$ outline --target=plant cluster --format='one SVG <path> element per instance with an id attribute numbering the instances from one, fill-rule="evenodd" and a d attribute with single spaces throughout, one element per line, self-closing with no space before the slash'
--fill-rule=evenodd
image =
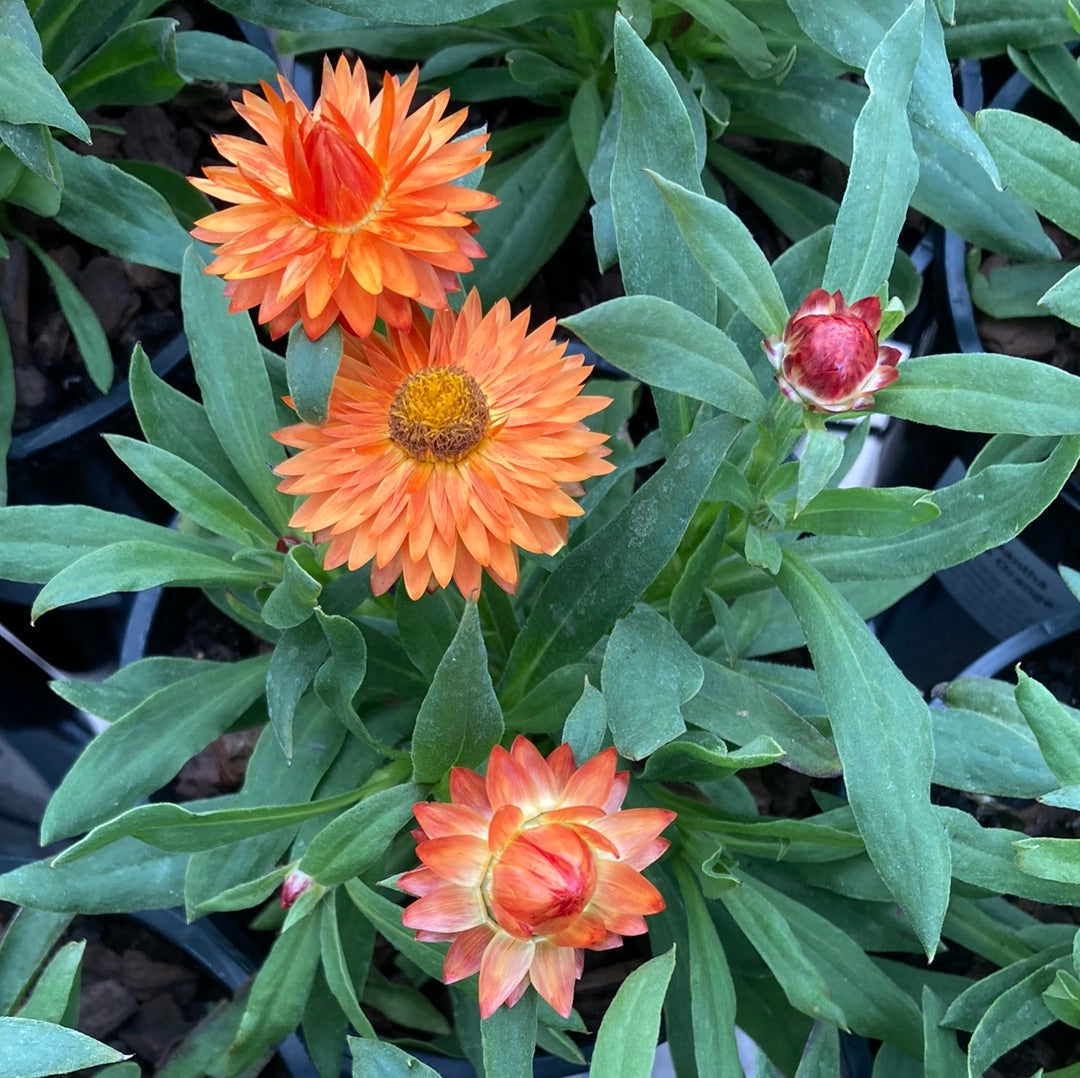
<path id="1" fill-rule="evenodd" d="M 1013 539 L 1053 501 L 1080 461 L 1080 376 L 1022 358 L 991 353 L 910 355 L 890 341 L 916 306 L 921 282 L 903 231 L 932 221 L 1018 261 L 1055 257 L 1039 213 L 1074 233 L 1077 143 L 1032 121 L 982 112 L 974 125 L 954 100 L 948 59 L 1022 48 L 1067 105 L 1075 96 L 1072 8 L 992 0 L 765 0 L 534 4 L 526 0 L 230 0 L 227 10 L 280 29 L 280 49 L 343 49 L 421 66 L 376 77 L 375 60 L 326 59 L 318 99 L 307 103 L 284 77 L 242 98 L 251 138 L 219 137 L 223 163 L 191 181 L 219 205 L 186 233 L 127 218 L 133 250 L 157 243 L 178 270 L 198 400 L 159 379 L 136 348 L 128 381 L 144 438 L 108 437 L 118 458 L 178 512 L 172 528 L 81 505 L 0 508 L 0 576 L 41 585 L 32 617 L 110 593 L 192 586 L 262 643 L 234 663 L 151 655 L 96 681 L 58 681 L 60 696 L 106 722 L 55 791 L 42 822 L 42 842 L 69 842 L 58 854 L 0 876 L 0 899 L 22 905 L 0 955 L 28 954 L 0 975 L 0 1055 L 21 1078 L 48 1072 L 33 1057 L 105 1063 L 102 1048 L 70 1030 L 79 956 L 69 945 L 32 981 L 49 950 L 32 929 L 69 915 L 183 905 L 188 917 L 243 910 L 274 939 L 249 988 L 195 1035 L 224 1048 L 191 1055 L 213 1075 L 246 1075 L 298 1028 L 319 1075 L 337 1075 L 346 1049 L 356 1074 L 430 1074 L 438 1056 L 465 1056 L 488 1078 L 528 1076 L 536 1049 L 604 1075 L 648 1075 L 663 1018 L 678 1075 L 738 1074 L 737 1025 L 759 1045 L 759 1074 L 839 1075 L 842 1031 L 878 1041 L 874 1075 L 975 1075 L 1056 1019 L 1080 1028 L 1080 935 L 1061 910 L 1080 898 L 1076 839 L 1025 837 L 953 805 L 1021 796 L 1080 811 L 1080 715 L 1023 673 L 1017 685 L 958 680 L 934 708 L 898 669 L 867 623 L 939 572 Z M 940 489 L 846 486 L 875 414 L 988 437 L 961 479 Z M 575 343 L 510 304 L 590 203 L 598 267 L 618 266 L 624 293 L 563 320 Z M 159 794 L 187 762 L 223 733 L 259 731 L 240 790 L 183 804 Z M 598 1027 L 587 1029 L 573 1002 L 583 968 L 638 935 L 653 955 L 625 978 Z M 755 155 L 776 141 L 802 143 L 848 167 L 839 200 L 763 166 Z M 525 119 L 487 132 L 448 107 L 450 98 L 477 103 L 520 98 Z M 1074 270 L 1051 289 L 1045 305 L 1078 324 Z M 736 190 L 773 223 L 782 253 L 766 256 Z M 977 958 L 965 973 L 942 972 L 934 960 L 959 946 Z M 803 795 L 794 813 L 766 795 L 780 775 Z M 586 345 L 625 377 L 589 373 L 579 341 Z"/>

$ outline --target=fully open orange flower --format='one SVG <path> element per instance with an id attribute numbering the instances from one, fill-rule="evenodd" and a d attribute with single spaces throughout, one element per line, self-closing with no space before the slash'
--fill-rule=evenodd
<path id="1" fill-rule="evenodd" d="M 483 569 L 505 590 L 513 592 L 518 581 L 518 550 L 554 554 L 567 540 L 567 518 L 583 512 L 573 498 L 585 478 L 611 471 L 602 433 L 590 431 L 580 420 L 610 404 L 609 398 L 580 395 L 588 370 L 581 355 L 564 355 L 566 345 L 552 341 L 553 320 L 528 333 L 528 311 L 512 319 L 508 303 L 502 299 L 485 315 L 474 290 L 459 313 L 438 310 L 430 324 L 418 309 L 410 328 L 346 341 L 341 365 L 330 396 L 328 420 L 320 426 L 300 423 L 275 433 L 276 439 L 301 451 L 278 466 L 281 491 L 306 496 L 290 522 L 329 544 L 323 560 L 327 570 L 346 563 L 353 570 L 371 562 L 372 591 L 381 595 L 401 575 L 409 596 L 417 599 L 430 586 L 446 587 L 452 579 L 466 598 L 478 595 Z"/>
<path id="2" fill-rule="evenodd" d="M 490 754 L 485 777 L 465 768 L 453 768 L 449 780 L 451 803 L 419 803 L 414 810 L 419 825 L 417 855 L 423 865 L 399 877 L 398 887 L 419 898 L 403 911 L 403 923 L 425 941 L 452 941 L 444 963 L 443 980 L 449 984 L 479 972 L 480 1017 L 487 1018 L 503 1003 L 513 1007 L 530 984 L 563 1017 L 570 1015 L 575 981 L 581 975 L 584 949 L 605 950 L 622 944 L 622 936 L 645 933 L 644 916 L 664 909 L 663 898 L 639 871 L 657 859 L 669 844 L 658 836 L 676 814 L 655 807 L 619 811 L 627 789 L 628 773 L 616 771 L 616 750 L 607 749 L 578 768 L 568 745 L 561 745 L 545 759 L 529 741 L 518 736 L 509 752 L 497 745 Z"/>
<path id="3" fill-rule="evenodd" d="M 281 97 L 263 82 L 264 99 L 246 90 L 237 110 L 263 141 L 217 136 L 215 146 L 234 166 L 206 167 L 205 178 L 190 181 L 204 192 L 234 205 L 199 220 L 191 234 L 218 247 L 207 271 L 224 276 L 233 312 L 259 306 L 259 318 L 277 338 L 301 320 L 310 339 L 318 337 L 338 319 L 355 334 L 368 335 L 377 314 L 388 324 L 405 328 L 411 321 L 411 298 L 430 308 L 446 307 L 445 292 L 458 289 L 456 274 L 472 269 L 472 259 L 484 253 L 470 233 L 475 227 L 464 214 L 496 205 L 493 196 L 453 183 L 486 161 L 485 133 L 450 141 L 466 119 L 466 109 L 444 117 L 450 92 L 442 92 L 408 115 L 418 78 L 416 70 L 403 82 L 386 74 L 381 91 L 371 98 L 366 73 L 360 61 L 350 70 L 344 58 L 333 68 L 325 61 L 322 93 L 310 112 L 287 81 L 279 77 Z"/>

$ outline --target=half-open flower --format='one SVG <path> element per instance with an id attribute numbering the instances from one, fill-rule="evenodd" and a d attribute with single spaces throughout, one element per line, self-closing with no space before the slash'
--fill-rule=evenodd
<path id="1" fill-rule="evenodd" d="M 467 598 L 477 596 L 484 569 L 502 589 L 513 592 L 518 581 L 518 549 L 552 555 L 566 543 L 568 517 L 583 513 L 573 496 L 581 493 L 581 480 L 611 471 L 603 434 L 589 430 L 580 420 L 606 407 L 610 398 L 580 394 L 588 370 L 581 355 L 565 355 L 566 344 L 552 341 L 553 320 L 528 333 L 528 311 L 512 318 L 505 299 L 483 315 L 476 291 L 469 294 L 460 313 L 439 310 L 430 324 L 418 309 L 409 328 L 347 341 L 329 403 L 328 421 L 317 426 L 301 422 L 276 433 L 276 439 L 300 451 L 278 466 L 283 492 L 305 496 L 290 522 L 329 544 L 323 559 L 327 570 L 347 563 L 352 570 L 371 562 L 372 591 L 381 595 L 401 575 L 409 595 L 416 599 L 433 584 L 445 588 L 452 579 Z"/>
<path id="2" fill-rule="evenodd" d="M 814 289 L 787 322 L 782 338 L 767 337 L 763 343 L 766 354 L 777 372 L 776 379 L 781 393 L 815 412 L 840 413 L 873 407 L 873 392 L 889 385 L 898 377 L 896 365 L 902 355 L 898 349 L 878 342 L 882 316 L 880 300 L 875 296 L 863 298 L 848 306 L 839 291 L 830 294 L 823 289 Z"/>
<path id="3" fill-rule="evenodd" d="M 433 309 L 446 307 L 446 292 L 458 289 L 457 274 L 472 269 L 472 259 L 484 254 L 471 234 L 475 226 L 464 214 L 496 205 L 494 197 L 454 182 L 485 162 L 485 133 L 450 141 L 466 119 L 466 109 L 444 117 L 450 92 L 443 91 L 409 115 L 418 77 L 415 70 L 404 82 L 385 74 L 381 91 L 372 98 L 362 62 L 352 68 L 341 58 L 335 68 L 325 61 L 321 96 L 309 111 L 286 79 L 279 78 L 281 97 L 263 83 L 264 99 L 246 90 L 237 110 L 263 141 L 220 135 L 213 142 L 232 166 L 206 167 L 205 178 L 190 181 L 204 192 L 233 205 L 198 220 L 192 235 L 217 247 L 208 271 L 225 277 L 233 312 L 259 306 L 259 318 L 277 338 L 301 320 L 309 337 L 317 338 L 338 319 L 355 334 L 368 335 L 377 315 L 390 325 L 405 327 L 411 322 L 411 299 Z"/>
<path id="4" fill-rule="evenodd" d="M 616 771 L 615 749 L 607 749 L 577 768 L 570 747 L 563 744 L 545 758 L 524 737 L 518 737 L 509 752 L 497 745 L 491 752 L 485 776 L 457 767 L 450 774 L 451 803 L 416 804 L 419 867 L 399 877 L 398 887 L 419 898 L 405 909 L 402 922 L 422 940 L 451 942 L 444 964 L 444 982 L 452 983 L 479 972 L 480 1017 L 488 1018 L 503 1002 L 512 1007 L 530 984 L 560 1015 L 569 1016 L 585 949 L 602 950 L 621 945 L 623 936 L 646 932 L 644 917 L 665 908 L 660 894 L 640 873 L 668 848 L 660 834 L 676 814 L 655 807 L 619 811 L 627 789 L 628 773 Z"/>

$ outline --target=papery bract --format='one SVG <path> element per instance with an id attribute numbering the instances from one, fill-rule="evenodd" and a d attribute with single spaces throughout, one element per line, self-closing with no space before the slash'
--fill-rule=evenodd
<path id="1" fill-rule="evenodd" d="M 233 312 L 259 306 L 259 318 L 277 338 L 301 321 L 309 338 L 319 337 L 338 319 L 354 334 L 368 335 L 377 315 L 390 325 L 405 327 L 411 322 L 411 299 L 433 309 L 446 307 L 446 292 L 458 289 L 457 274 L 471 270 L 473 258 L 483 256 L 466 213 L 496 205 L 494 197 L 454 182 L 487 161 L 484 132 L 450 141 L 465 120 L 466 110 L 443 117 L 450 93 L 443 91 L 409 115 L 417 83 L 416 70 L 403 82 L 386 74 L 381 91 L 371 98 L 362 62 L 350 69 L 342 57 L 334 68 L 325 62 L 322 93 L 310 112 L 285 78 L 279 78 L 281 97 L 263 83 L 264 99 L 246 90 L 238 111 L 264 141 L 218 135 L 214 145 L 234 166 L 206 167 L 205 178 L 190 181 L 203 192 L 234 205 L 200 219 L 191 234 L 217 247 L 207 271 L 225 277 Z"/>
<path id="2" fill-rule="evenodd" d="M 583 512 L 571 495 L 581 494 L 581 480 L 611 471 L 602 433 L 590 431 L 580 420 L 606 406 L 608 398 L 580 394 L 589 369 L 580 355 L 564 355 L 566 345 L 552 341 L 553 320 L 528 333 L 528 311 L 513 318 L 504 299 L 483 315 L 476 291 L 469 294 L 460 313 L 437 311 L 430 325 L 418 309 L 410 328 L 362 339 L 347 338 L 324 425 L 297 424 L 274 434 L 278 440 L 301 451 L 277 467 L 283 492 L 306 496 L 290 521 L 329 545 L 323 560 L 327 570 L 346 563 L 354 570 L 370 562 L 373 593 L 383 594 L 400 575 L 412 599 L 433 585 L 445 587 L 453 580 L 464 596 L 476 596 L 484 569 L 503 589 L 513 592 L 518 581 L 518 549 L 553 555 L 567 541 L 567 518 Z"/>
<path id="3" fill-rule="evenodd" d="M 876 296 L 866 297 L 848 306 L 839 291 L 830 294 L 821 288 L 810 293 L 787 322 L 782 338 L 768 337 L 763 343 L 766 354 L 777 372 L 776 379 L 781 393 L 815 412 L 840 413 L 873 407 L 873 391 L 889 386 L 898 376 L 896 365 L 902 355 L 898 349 L 877 342 L 882 316 L 880 300 Z"/>
<path id="4" fill-rule="evenodd" d="M 485 776 L 457 767 L 450 774 L 451 804 L 423 803 L 415 805 L 417 850 L 422 866 L 400 876 L 397 886 L 418 898 L 405 909 L 402 922 L 426 941 L 452 941 L 444 963 L 444 982 L 452 983 L 479 972 L 480 1017 L 487 1018 L 501 1005 L 517 1003 L 530 983 L 560 1015 L 569 1016 L 585 949 L 602 950 L 621 945 L 623 936 L 646 932 L 644 917 L 665 908 L 660 894 L 639 871 L 657 859 L 669 844 L 658 836 L 676 814 L 654 807 L 619 811 L 627 789 L 628 773 L 616 771 L 616 751 L 609 748 L 577 768 L 571 750 L 563 743 L 546 758 L 524 737 L 518 737 L 509 752 L 497 745 L 491 752 Z"/>

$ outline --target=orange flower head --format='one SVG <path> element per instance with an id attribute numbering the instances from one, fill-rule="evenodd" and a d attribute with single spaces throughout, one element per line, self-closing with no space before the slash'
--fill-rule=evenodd
<path id="1" fill-rule="evenodd" d="M 603 434 L 589 430 L 580 420 L 611 403 L 608 398 L 580 394 L 588 370 L 581 355 L 564 355 L 566 345 L 552 341 L 553 320 L 528 333 L 528 311 L 512 318 L 505 299 L 483 315 L 477 293 L 471 292 L 459 314 L 440 309 L 430 324 L 417 307 L 411 326 L 362 339 L 347 337 L 324 425 L 300 423 L 275 433 L 276 439 L 300 451 L 278 466 L 282 492 L 304 496 L 290 523 L 328 544 L 323 563 L 328 570 L 343 564 L 354 570 L 370 562 L 373 593 L 382 595 L 400 575 L 410 598 L 418 598 L 429 588 L 455 583 L 466 598 L 478 595 L 483 569 L 507 592 L 516 590 L 519 549 L 553 555 L 567 541 L 567 518 L 583 513 L 575 498 L 584 479 L 611 471 Z"/>
<path id="2" fill-rule="evenodd" d="M 545 759 L 527 739 L 518 736 L 509 752 L 497 745 L 490 754 L 485 777 L 462 767 L 450 772 L 450 804 L 424 802 L 415 806 L 418 867 L 400 876 L 397 886 L 417 898 L 403 912 L 403 925 L 416 930 L 418 940 L 451 942 L 442 971 L 445 984 L 479 973 L 480 1017 L 487 1018 L 503 1003 L 513 1007 L 530 984 L 562 1017 L 570 1016 L 575 981 L 581 976 L 584 949 L 603 950 L 621 945 L 623 936 L 645 933 L 644 916 L 664 909 L 662 896 L 641 874 L 669 845 L 659 834 L 674 818 L 674 812 L 653 808 L 619 810 L 627 790 L 628 773 L 616 771 L 616 750 L 609 748 L 577 768 L 569 746 L 562 744 Z"/>
<path id="3" fill-rule="evenodd" d="M 821 288 L 813 290 L 787 322 L 782 339 L 766 338 L 762 345 L 777 373 L 776 378 L 780 392 L 814 412 L 837 413 L 870 408 L 874 404 L 873 392 L 889 385 L 899 376 L 896 366 L 902 354 L 896 348 L 878 343 L 882 314 L 880 300 L 875 296 L 863 298 L 848 306 L 839 291 L 830 294 Z"/>
<path id="4" fill-rule="evenodd" d="M 434 309 L 446 307 L 446 292 L 458 289 L 457 274 L 469 271 L 483 252 L 471 234 L 475 227 L 464 214 L 496 205 L 495 197 L 453 183 L 488 160 L 483 132 L 451 142 L 466 118 L 466 109 L 444 117 L 450 93 L 445 90 L 409 114 L 419 75 L 415 69 L 403 83 L 386 73 L 381 91 L 372 98 L 361 61 L 351 69 L 342 57 L 334 68 L 325 60 L 322 93 L 309 111 L 286 79 L 279 77 L 281 96 L 263 82 L 263 99 L 247 90 L 236 109 L 263 141 L 217 136 L 214 145 L 233 166 L 206 167 L 204 179 L 190 179 L 201 191 L 233 205 L 200 219 L 191 234 L 217 247 L 207 271 L 224 277 L 233 312 L 259 306 L 258 318 L 278 338 L 301 320 L 309 338 L 319 337 L 336 321 L 360 337 L 370 333 L 376 316 L 401 329 L 411 324 L 411 299 Z"/>

